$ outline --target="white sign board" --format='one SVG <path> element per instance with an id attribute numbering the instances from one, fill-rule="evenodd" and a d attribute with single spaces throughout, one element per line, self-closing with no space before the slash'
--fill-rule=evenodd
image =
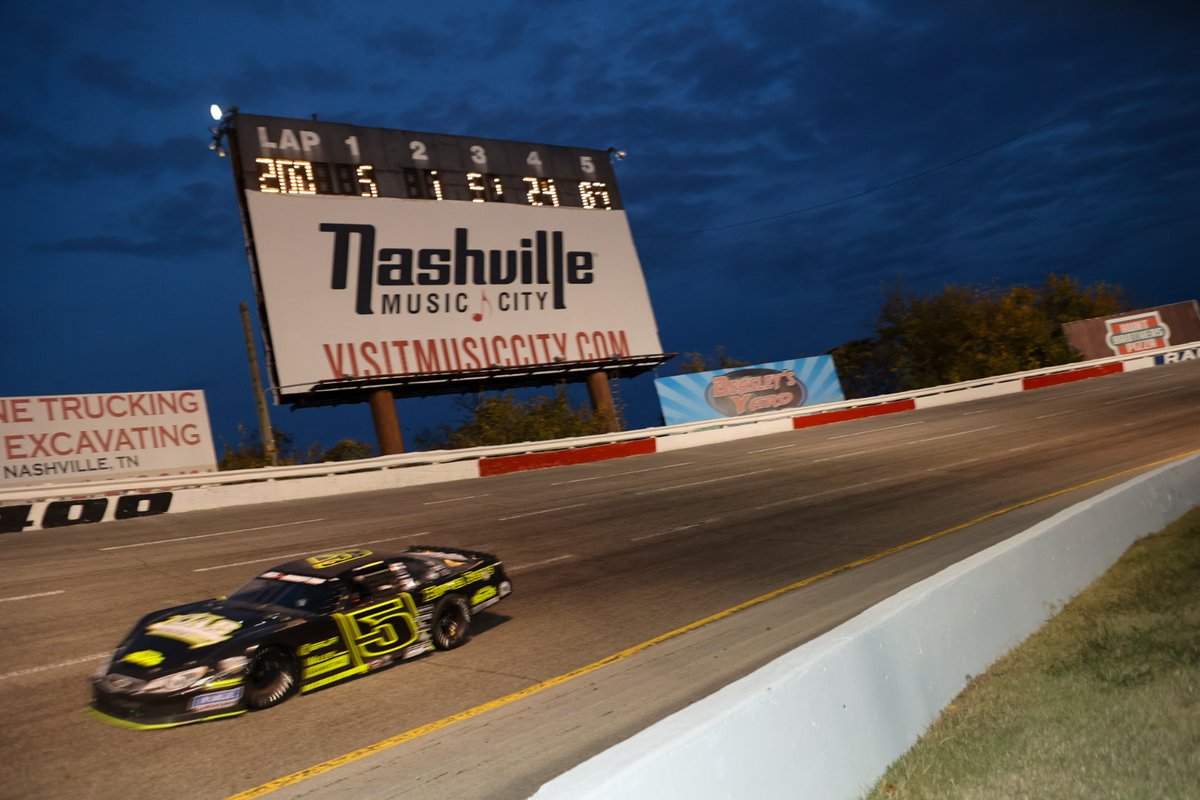
<path id="1" fill-rule="evenodd" d="M 20 397 L 0 398 L 0 486 L 4 487 L 210 472 L 216 471 L 216 460 L 204 394 L 198 390 Z"/>
<path id="2" fill-rule="evenodd" d="M 269 320 L 275 370 L 284 396 L 310 391 L 318 382 L 399 374 L 415 375 L 582 361 L 662 353 L 654 315 L 624 211 L 374 198 L 281 195 L 247 190 L 246 201 L 253 224 L 261 286 Z"/>

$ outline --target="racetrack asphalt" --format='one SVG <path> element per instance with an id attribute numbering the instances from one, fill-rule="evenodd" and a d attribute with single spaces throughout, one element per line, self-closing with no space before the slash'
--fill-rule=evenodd
<path id="1" fill-rule="evenodd" d="M 616 461 L 452 483 L 0 536 L 0 636 L 0 696 L 7 718 L 0 740 L 7 775 L 0 796 L 159 797 L 302 796 L 524 798 L 552 776 L 838 624 L 897 590 L 1168 457 L 1200 449 L 1200 366 L 1190 362 L 1010 396 Z M 278 561 L 352 545 L 399 549 L 411 544 L 461 546 L 498 553 L 511 571 L 515 595 L 477 619 L 475 639 L 457 651 L 437 653 L 243 717 L 162 731 L 138 732 L 106 726 L 86 716 L 87 676 L 138 617 L 153 609 L 225 593 Z M 606 659 L 784 587 L 975 520 L 976 524 L 804 586 L 624 656 Z"/>

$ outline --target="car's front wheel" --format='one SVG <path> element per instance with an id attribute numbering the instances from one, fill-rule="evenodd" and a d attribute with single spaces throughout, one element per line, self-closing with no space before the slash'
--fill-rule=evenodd
<path id="1" fill-rule="evenodd" d="M 297 687 L 297 665 L 294 657 L 282 647 L 274 646 L 261 647 L 252 658 L 246 670 L 244 698 L 247 706 L 255 710 L 268 708 L 280 704 L 293 694 Z"/>
<path id="2" fill-rule="evenodd" d="M 459 595 L 447 595 L 440 600 L 433 612 L 431 635 L 434 646 L 441 651 L 455 648 L 465 643 L 470 636 L 471 611 L 467 600 Z"/>

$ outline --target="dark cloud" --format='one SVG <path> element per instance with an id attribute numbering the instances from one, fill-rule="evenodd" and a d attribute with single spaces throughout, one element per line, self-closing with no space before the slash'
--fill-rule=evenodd
<path id="1" fill-rule="evenodd" d="M 236 251 L 236 246 L 231 245 L 230 233 L 237 230 L 236 210 L 214 200 L 230 195 L 226 188 L 209 182 L 196 182 L 183 187 L 175 193 L 157 195 L 141 204 L 127 217 L 114 217 L 97 232 L 79 236 L 66 236 L 54 240 L 37 242 L 31 245 L 33 252 L 72 254 L 108 254 L 153 259 L 186 259 L 217 252 Z"/>
<path id="2" fill-rule="evenodd" d="M 56 185 L 70 186 L 96 180 L 116 180 L 128 182 L 166 174 L 189 172 L 204 162 L 206 136 L 200 132 L 193 136 L 175 136 L 162 139 L 135 138 L 130 131 L 120 131 L 110 140 L 93 143 L 68 144 L 59 140 L 44 140 L 38 143 L 39 150 L 34 157 L 6 159 L 6 167 L 24 179 L 49 181 Z"/>
<path id="3" fill-rule="evenodd" d="M 99 53 L 86 53 L 71 59 L 67 65 L 67 72 L 88 90 L 100 90 L 118 99 L 148 105 L 157 105 L 171 100 L 178 94 L 179 87 L 156 73 L 148 74 L 139 70 L 137 64 L 129 58 L 115 58 Z"/>

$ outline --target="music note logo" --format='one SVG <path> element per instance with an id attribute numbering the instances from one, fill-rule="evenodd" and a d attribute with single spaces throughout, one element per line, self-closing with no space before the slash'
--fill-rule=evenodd
<path id="1" fill-rule="evenodd" d="M 490 312 L 491 307 L 491 303 L 486 293 L 481 291 L 481 300 L 480 311 L 476 312 L 472 317 L 474 321 L 479 322 L 483 320 L 485 315 L 483 310 L 487 308 Z"/>

